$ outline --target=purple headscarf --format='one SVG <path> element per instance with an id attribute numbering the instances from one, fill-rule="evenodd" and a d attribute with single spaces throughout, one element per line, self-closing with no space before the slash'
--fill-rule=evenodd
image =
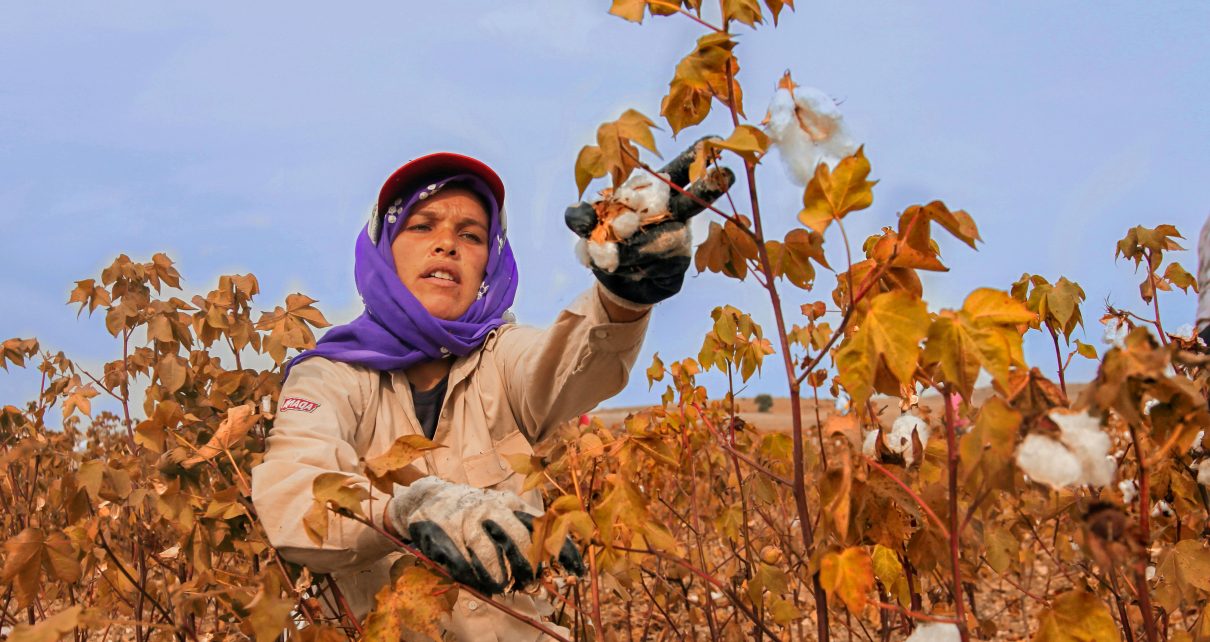
<path id="1" fill-rule="evenodd" d="M 420 363 L 440 359 L 449 355 L 465 356 L 479 347 L 489 332 L 505 322 L 503 317 L 513 303 L 518 279 L 517 265 L 502 225 L 501 206 L 486 182 L 472 174 L 463 174 L 434 181 L 422 188 L 401 194 L 403 204 L 383 220 L 377 245 L 371 238 L 369 223 L 359 234 L 356 241 L 355 280 L 366 310 L 350 323 L 332 328 L 318 341 L 316 347 L 297 356 L 287 365 L 283 379 L 288 376 L 290 368 L 303 360 L 316 356 L 384 371 L 404 369 Z M 433 317 L 401 281 L 396 271 L 391 245 L 417 204 L 432 194 L 451 184 L 470 189 L 478 195 L 488 207 L 489 223 L 486 273 L 478 297 L 458 320 L 444 320 Z"/>

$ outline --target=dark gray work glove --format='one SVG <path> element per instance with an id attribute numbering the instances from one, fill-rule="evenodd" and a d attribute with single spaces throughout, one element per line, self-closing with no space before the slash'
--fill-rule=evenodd
<path id="1" fill-rule="evenodd" d="M 521 499 L 512 493 L 480 489 L 430 476 L 397 488 L 386 512 L 396 532 L 407 536 L 424 555 L 445 568 L 455 580 L 488 595 L 500 593 L 509 588 L 520 589 L 532 583 L 537 575 L 527 558 L 535 516 Z M 582 557 L 569 537 L 561 549 L 558 560 L 563 568 L 578 575 L 585 573 Z"/>
<path id="2" fill-rule="evenodd" d="M 700 202 L 713 203 L 734 183 L 734 174 L 727 168 L 711 168 L 706 175 L 689 185 L 689 170 L 700 145 L 696 143 L 658 171 L 672 182 L 698 198 L 693 198 L 674 190 L 642 168 L 636 169 L 624 184 L 595 203 L 581 202 L 566 209 L 565 218 L 566 225 L 581 238 L 577 246 L 577 255 L 609 292 L 628 302 L 644 305 L 657 303 L 679 292 L 692 257 L 692 243 L 688 220 L 705 209 Z"/>

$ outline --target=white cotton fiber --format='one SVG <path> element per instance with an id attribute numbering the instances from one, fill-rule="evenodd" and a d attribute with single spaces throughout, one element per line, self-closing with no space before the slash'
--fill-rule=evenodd
<path id="1" fill-rule="evenodd" d="M 1126 323 L 1117 318 L 1113 318 L 1106 322 L 1102 340 L 1104 343 L 1114 347 L 1123 347 L 1125 338 L 1129 331 L 1129 328 Z"/>
<path id="2" fill-rule="evenodd" d="M 617 244 L 612 242 L 604 242 L 600 243 L 593 241 L 589 241 L 587 245 L 588 253 L 593 263 L 599 268 L 608 272 L 613 272 L 618 266 L 619 260 Z"/>
<path id="3" fill-rule="evenodd" d="M 842 114 L 836 104 L 827 94 L 814 88 L 799 86 L 792 91 L 783 87 L 775 92 L 769 106 L 766 132 L 779 152 L 788 176 L 798 185 L 806 185 L 814 174 L 817 165 L 822 161 L 834 166 L 840 159 L 852 155 L 858 147 L 848 132 Z"/>
<path id="4" fill-rule="evenodd" d="M 1205 436 L 1205 431 L 1203 430 L 1197 433 L 1189 449 L 1189 453 L 1191 456 L 1198 457 L 1202 455 L 1203 453 L 1202 443 Z"/>
<path id="5" fill-rule="evenodd" d="M 864 438 L 862 448 L 862 452 L 865 456 L 873 459 L 877 458 L 877 449 L 876 445 L 878 439 L 879 431 L 876 430 L 866 431 Z"/>
<path id="6" fill-rule="evenodd" d="M 956 625 L 948 623 L 933 622 L 919 624 L 913 633 L 907 638 L 905 642 L 960 642 L 961 636 L 959 631 Z"/>
<path id="7" fill-rule="evenodd" d="M 610 222 L 614 232 L 620 239 L 627 239 L 631 237 L 639 227 L 640 223 L 638 214 L 631 212 L 627 212 L 613 218 Z"/>
<path id="8" fill-rule="evenodd" d="M 1196 466 L 1197 474 L 1197 480 L 1199 484 L 1210 487 L 1210 458 L 1206 458 L 1198 462 Z"/>
<path id="9" fill-rule="evenodd" d="M 1100 419 L 1086 413 L 1077 413 L 1069 414 L 1052 411 L 1048 415 L 1060 428 L 1062 441 L 1081 462 L 1082 471 L 1079 483 L 1094 486 L 1106 486 L 1111 484 L 1116 470 L 1116 464 L 1109 454 L 1111 443 L 1109 436 L 1101 428 Z"/>
<path id="10" fill-rule="evenodd" d="M 1132 479 L 1126 479 L 1119 482 L 1118 487 L 1122 493 L 1124 502 L 1128 504 L 1133 503 L 1138 494 L 1139 489 L 1136 481 Z"/>
<path id="11" fill-rule="evenodd" d="M 586 239 L 580 238 L 575 245 L 575 254 L 579 261 L 586 267 L 590 267 L 591 263 L 591 258 L 587 247 L 588 242 Z"/>
<path id="12" fill-rule="evenodd" d="M 1044 435 L 1032 434 L 1026 436 L 1018 448 L 1016 458 L 1018 467 L 1033 480 L 1059 489 L 1076 484 L 1080 480 L 1083 470 L 1081 461 L 1062 444 Z"/>
<path id="13" fill-rule="evenodd" d="M 927 445 L 930 434 L 928 424 L 921 418 L 909 413 L 905 413 L 896 419 L 893 423 L 890 431 L 883 439 L 889 450 L 902 454 L 907 465 L 911 465 L 914 461 L 914 453 L 912 437 L 914 431 L 923 446 Z"/>
<path id="14" fill-rule="evenodd" d="M 670 186 L 665 182 L 657 179 L 647 171 L 641 168 L 636 168 L 623 184 L 613 194 L 613 199 L 636 213 L 640 222 L 644 222 L 649 219 L 667 213 L 670 195 Z M 661 174 L 664 178 L 668 178 L 668 174 Z"/>

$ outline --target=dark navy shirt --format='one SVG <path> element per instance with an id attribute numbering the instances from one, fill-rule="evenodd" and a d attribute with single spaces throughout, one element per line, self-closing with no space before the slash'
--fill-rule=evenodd
<path id="1" fill-rule="evenodd" d="M 439 419 L 441 409 L 447 389 L 448 381 L 448 376 L 441 380 L 437 386 L 427 391 L 418 391 L 414 386 L 410 386 L 416 415 L 427 439 L 433 439 Z"/>

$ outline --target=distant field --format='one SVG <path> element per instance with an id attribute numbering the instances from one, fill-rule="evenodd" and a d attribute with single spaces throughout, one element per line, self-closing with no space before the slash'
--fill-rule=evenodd
<path id="1" fill-rule="evenodd" d="M 754 397 L 737 398 L 737 413 L 747 422 L 763 430 L 789 431 L 792 425 L 789 397 L 775 397 L 771 410 L 763 413 L 757 411 Z M 630 414 L 646 409 L 648 405 L 616 408 L 600 408 L 589 413 L 609 425 L 620 423 Z M 876 396 L 873 400 L 874 406 L 887 426 L 900 414 L 898 399 Z M 921 397 L 922 414 L 936 416 L 941 410 L 940 396 L 934 394 Z M 815 401 L 808 395 L 802 399 L 804 425 L 813 426 L 815 422 Z M 835 409 L 832 400 L 821 398 L 819 405 L 820 419 L 825 418 Z M 992 392 L 991 388 L 979 388 L 975 394 L 975 402 L 980 405 Z M 1083 390 L 1086 384 L 1073 384 L 1068 387 L 1068 396 L 1074 400 Z"/>

